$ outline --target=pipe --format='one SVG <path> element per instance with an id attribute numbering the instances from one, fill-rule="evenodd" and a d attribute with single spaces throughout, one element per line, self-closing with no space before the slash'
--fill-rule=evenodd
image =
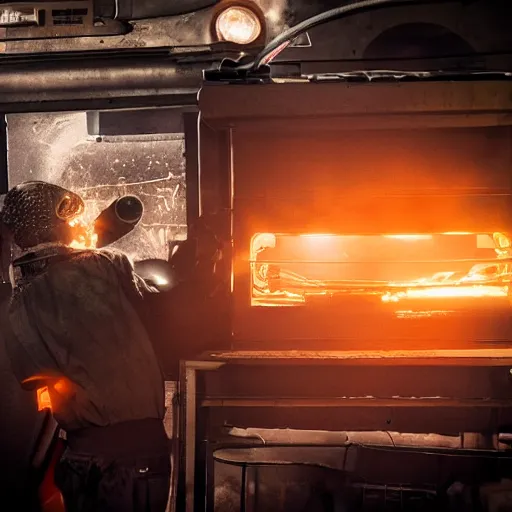
<path id="1" fill-rule="evenodd" d="M 144 207 L 140 199 L 134 196 L 124 196 L 111 203 L 109 207 L 102 211 L 96 219 L 94 223 L 94 229 L 98 236 L 98 240 L 97 247 L 104 247 L 120 239 L 129 233 L 137 226 L 143 215 Z"/>
<path id="2" fill-rule="evenodd" d="M 202 75 L 201 66 L 180 66 L 171 59 L 164 59 L 160 57 L 133 57 L 129 59 L 117 57 L 107 61 L 85 59 L 81 60 L 41 61 L 36 63 L 11 65 L 7 63 L 0 67 L 0 96 L 2 103 L 26 103 L 32 101 L 47 101 L 85 99 L 94 99 L 102 97 L 151 96 L 197 91 L 201 85 Z"/>
<path id="3" fill-rule="evenodd" d="M 459 449 L 463 447 L 461 436 L 450 436 L 431 433 L 406 433 L 377 431 L 349 432 L 307 431 L 288 429 L 230 428 L 229 436 L 242 438 L 259 439 L 262 445 L 272 446 L 272 444 L 289 445 L 302 445 L 307 444 L 312 447 L 326 445 L 344 446 L 350 444 L 404 447 L 422 447 Z"/>

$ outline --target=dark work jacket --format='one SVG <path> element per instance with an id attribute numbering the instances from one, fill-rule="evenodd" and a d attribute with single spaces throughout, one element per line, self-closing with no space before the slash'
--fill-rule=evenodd
<path id="1" fill-rule="evenodd" d="M 143 291 L 150 291 L 142 279 L 135 274 L 131 262 L 124 254 L 110 250 L 76 251 L 60 248 L 60 254 L 45 259 L 43 252 L 39 255 L 41 263 L 26 267 L 32 269 L 16 279 L 9 310 L 10 334 L 6 345 L 14 373 L 20 381 L 35 375 L 47 374 L 66 377 L 71 383 L 70 389 L 58 393 L 50 386 L 53 414 L 62 429 L 69 432 L 88 426 L 106 426 L 126 421 L 151 418 L 162 419 L 164 415 L 164 382 L 152 345 L 136 310 L 137 302 L 143 301 Z M 29 256 L 37 261 L 38 253 Z"/>

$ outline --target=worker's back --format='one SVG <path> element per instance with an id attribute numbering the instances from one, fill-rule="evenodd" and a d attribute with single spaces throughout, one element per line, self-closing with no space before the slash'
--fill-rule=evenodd
<path id="1" fill-rule="evenodd" d="M 47 257 L 47 267 L 32 273 L 25 271 L 31 262 L 19 266 L 26 275 L 17 282 L 9 310 L 9 317 L 13 335 L 8 345 L 15 372 L 20 380 L 43 374 L 62 376 L 70 381 L 72 389 L 51 390 L 55 417 L 62 428 L 68 431 L 90 426 L 106 426 L 120 422 L 148 418 L 162 419 L 164 412 L 164 392 L 163 379 L 151 344 L 134 307 L 136 302 L 142 300 L 130 263 L 124 255 L 110 251 L 73 251 L 66 248 L 67 254 Z M 37 254 L 31 254 L 31 261 L 42 261 Z"/>

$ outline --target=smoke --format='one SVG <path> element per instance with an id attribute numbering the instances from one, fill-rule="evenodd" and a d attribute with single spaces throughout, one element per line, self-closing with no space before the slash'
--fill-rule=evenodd
<path id="1" fill-rule="evenodd" d="M 291 22 L 291 13 L 289 10 L 289 4 L 288 0 L 258 0 L 257 3 L 261 9 L 265 14 L 265 18 L 267 22 L 267 26 L 269 39 L 271 39 L 290 26 Z"/>

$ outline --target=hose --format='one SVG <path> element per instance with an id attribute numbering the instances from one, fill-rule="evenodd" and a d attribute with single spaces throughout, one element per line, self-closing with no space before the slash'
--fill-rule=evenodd
<path id="1" fill-rule="evenodd" d="M 376 9 L 384 7 L 388 7 L 397 6 L 405 4 L 428 4 L 442 2 L 458 2 L 462 0 L 363 0 L 332 9 L 307 19 L 285 31 L 269 42 L 266 46 L 256 57 L 254 61 L 239 68 L 253 71 L 257 70 L 262 66 L 268 64 L 297 37 L 304 32 L 324 23 L 356 12 Z"/>

